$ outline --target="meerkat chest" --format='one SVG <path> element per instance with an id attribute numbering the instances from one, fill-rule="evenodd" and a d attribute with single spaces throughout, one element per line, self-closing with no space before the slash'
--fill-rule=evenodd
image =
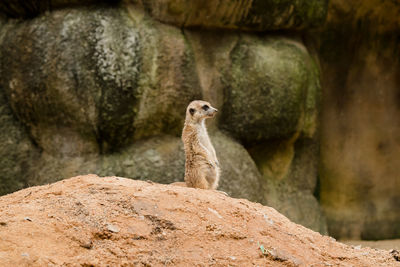
<path id="1" fill-rule="evenodd" d="M 210 157 L 210 158 L 214 158 L 214 153 L 215 155 L 214 149 L 211 143 L 206 129 L 205 126 L 204 127 L 200 127 L 197 129 L 197 133 L 198 139 L 200 144 Z"/>

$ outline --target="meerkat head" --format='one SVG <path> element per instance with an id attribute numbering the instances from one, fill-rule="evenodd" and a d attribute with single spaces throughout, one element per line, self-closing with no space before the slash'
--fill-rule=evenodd
<path id="1" fill-rule="evenodd" d="M 200 122 L 204 120 L 205 119 L 214 117 L 218 110 L 210 105 L 208 102 L 200 100 L 195 100 L 190 103 L 187 108 L 186 113 L 186 120 L 188 120 L 192 122 Z"/>

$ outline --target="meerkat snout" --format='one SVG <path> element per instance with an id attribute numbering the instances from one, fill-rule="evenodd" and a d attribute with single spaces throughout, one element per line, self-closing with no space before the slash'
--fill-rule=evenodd
<path id="1" fill-rule="evenodd" d="M 211 117 L 214 117 L 218 111 L 216 108 L 212 108 L 212 106 L 209 110 L 211 111 L 208 113 L 211 113 Z"/>
<path id="2" fill-rule="evenodd" d="M 213 107 L 206 101 L 197 100 L 190 103 L 187 108 L 184 128 L 182 134 L 182 140 L 184 144 L 185 156 L 185 181 L 188 187 L 192 187 L 206 189 L 216 189 L 218 185 L 220 173 L 219 164 L 215 150 L 209 138 L 205 124 L 206 119 L 214 117 L 218 111 L 217 109 Z"/>

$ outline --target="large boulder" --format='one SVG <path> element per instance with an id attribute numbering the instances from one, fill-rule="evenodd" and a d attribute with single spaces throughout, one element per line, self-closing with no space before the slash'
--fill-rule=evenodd
<path id="1" fill-rule="evenodd" d="M 282 37 L 259 37 L 244 35 L 237 43 L 230 54 L 230 66 L 225 68 L 223 80 L 225 94 L 221 127 L 227 130 L 237 138 L 247 143 L 252 143 L 270 139 L 288 139 L 303 129 L 306 118 L 307 101 L 313 103 L 312 110 L 316 109 L 316 101 L 320 87 L 319 85 L 318 68 L 302 43 L 295 40 Z"/>
<path id="2" fill-rule="evenodd" d="M 14 111 L 18 117 L 28 128 L 31 135 L 40 147 L 51 154 L 75 154 L 96 153 L 116 150 L 124 145 L 131 143 L 134 139 L 164 132 L 178 134 L 183 122 L 182 114 L 187 103 L 192 99 L 200 97 L 192 60 L 183 37 L 178 29 L 159 24 L 151 27 L 144 20 L 138 27 L 127 13 L 119 9 L 82 9 L 57 11 L 31 21 L 8 25 L 0 46 L 2 56 L 0 85 L 4 88 Z"/>
<path id="3" fill-rule="evenodd" d="M 400 29 L 400 3 L 396 1 L 353 1 L 331 0 L 328 23 L 321 34 L 320 49 L 324 95 L 322 107 L 321 128 L 321 141 L 320 200 L 327 217 L 330 234 L 338 238 L 373 239 L 400 238 L 400 173 L 398 169 L 400 154 L 400 129 L 398 119 L 400 115 L 399 95 L 400 82 L 399 78 L 400 68 L 399 45 L 398 33 Z"/>
<path id="4" fill-rule="evenodd" d="M 302 0 L 298 1 L 288 0 L 241 0 L 237 1 L 223 0 L 206 0 L 202 1 L 180 0 L 152 0 L 148 1 L 138 0 L 131 0 L 131 2 L 141 6 L 154 18 L 163 22 L 173 24 L 180 27 L 205 27 L 210 28 L 241 29 L 259 31 L 283 29 L 299 29 L 318 26 L 324 22 L 327 10 L 328 0 Z"/>
<path id="5" fill-rule="evenodd" d="M 134 105 L 137 101 L 137 82 L 139 60 L 137 31 L 125 25 L 131 21 L 114 10 L 100 10 L 95 11 L 87 10 L 54 12 L 31 21 L 9 25 L 0 45 L 2 57 L 0 83 L 5 90 L 15 113 L 28 128 L 31 135 L 40 148 L 52 154 L 73 154 L 96 153 L 100 152 L 99 142 L 109 142 L 116 123 L 121 126 L 119 134 L 123 136 L 132 131 L 131 127 L 134 114 Z M 110 97 L 110 88 L 117 91 L 121 97 L 117 100 L 115 94 Z M 124 115 L 111 118 L 113 110 L 118 110 Z M 114 41 L 119 38 L 119 42 Z"/>
<path id="6" fill-rule="evenodd" d="M 293 220 L 322 233 L 327 233 L 326 224 L 317 200 L 314 196 L 317 182 L 318 156 L 317 125 L 319 94 L 320 96 L 319 70 L 318 66 L 300 41 L 281 37 L 265 37 L 243 36 L 237 43 L 230 54 L 231 65 L 224 70 L 224 90 L 225 94 L 221 122 L 221 127 L 229 132 L 243 143 L 256 163 L 263 177 L 264 197 L 265 201 Z"/>

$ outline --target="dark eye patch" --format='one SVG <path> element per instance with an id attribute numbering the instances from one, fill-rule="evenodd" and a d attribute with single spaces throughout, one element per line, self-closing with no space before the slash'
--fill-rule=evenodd
<path id="1" fill-rule="evenodd" d="M 209 109 L 209 106 L 207 105 L 203 105 L 202 108 L 205 112 L 206 111 Z"/>
<path id="2" fill-rule="evenodd" d="M 189 111 L 192 116 L 193 116 L 194 112 L 195 114 L 195 109 L 191 108 L 190 107 Z"/>

